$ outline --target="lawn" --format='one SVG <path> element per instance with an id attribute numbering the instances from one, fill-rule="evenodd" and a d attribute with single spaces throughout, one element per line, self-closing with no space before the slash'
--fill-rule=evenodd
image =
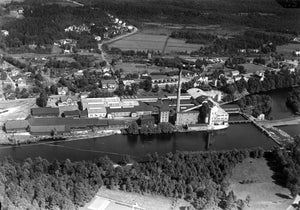
<path id="1" fill-rule="evenodd" d="M 285 209 L 292 203 L 292 199 L 289 198 L 290 194 L 288 189 L 276 184 L 273 178 L 274 172 L 270 168 L 267 161 L 263 158 L 257 159 L 253 159 L 249 158 L 238 164 L 232 171 L 232 175 L 229 179 L 230 187 L 229 185 L 229 190 L 233 190 L 238 199 L 245 199 L 248 194 L 250 197 L 250 206 L 246 209 L 255 210 L 280 210 Z M 250 180 L 254 183 L 246 184 L 241 184 L 241 182 L 246 180 Z"/>
<path id="2" fill-rule="evenodd" d="M 182 52 L 186 51 L 189 52 L 197 50 L 204 45 L 196 44 L 189 44 L 185 43 L 185 40 L 182 40 L 170 38 L 169 37 L 169 40 L 167 35 L 160 35 L 140 32 L 138 33 L 133 35 L 117 41 L 110 44 L 109 47 L 115 47 L 119 48 L 123 50 L 137 50 L 144 51 L 151 50 L 158 51 L 162 52 L 166 42 L 167 40 L 166 50 L 165 48 L 165 53 L 178 52 Z"/>

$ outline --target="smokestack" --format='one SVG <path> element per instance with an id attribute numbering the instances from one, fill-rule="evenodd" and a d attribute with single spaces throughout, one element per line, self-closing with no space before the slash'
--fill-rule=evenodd
<path id="1" fill-rule="evenodd" d="M 181 91 L 181 83 L 182 69 L 179 69 L 178 82 L 178 88 L 177 99 L 177 103 L 176 112 L 179 113 L 180 111 L 180 105 Z"/>

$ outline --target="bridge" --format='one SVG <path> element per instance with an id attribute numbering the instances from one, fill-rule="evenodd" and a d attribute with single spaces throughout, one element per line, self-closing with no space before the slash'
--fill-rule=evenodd
<path id="1" fill-rule="evenodd" d="M 300 124 L 300 116 L 296 117 L 293 117 L 287 118 L 276 120 L 271 120 L 257 121 L 258 124 L 267 128 L 279 126 L 290 125 L 295 125 Z"/>

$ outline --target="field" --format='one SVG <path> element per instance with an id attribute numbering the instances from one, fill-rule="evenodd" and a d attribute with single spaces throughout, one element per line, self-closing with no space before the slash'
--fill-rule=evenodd
<path id="1" fill-rule="evenodd" d="M 138 33 L 133 35 L 109 44 L 109 47 L 116 47 L 121 49 L 122 50 L 135 50 L 144 51 L 151 50 L 158 51 L 162 52 L 166 42 L 167 42 L 165 53 L 179 52 L 183 52 L 185 51 L 189 52 L 197 50 L 204 45 L 196 44 L 188 44 L 183 40 L 169 38 L 169 40 L 167 35 L 160 35 L 141 32 Z"/>
<path id="2" fill-rule="evenodd" d="M 298 50 L 300 50 L 300 42 L 299 44 L 295 43 L 290 43 L 285 45 L 279 46 L 277 48 L 277 52 L 280 53 L 281 53 L 285 55 L 292 55 L 293 51 Z"/>
<path id="3" fill-rule="evenodd" d="M 248 63 L 246 64 L 242 64 L 240 65 L 244 66 L 248 74 L 249 73 L 254 73 L 258 71 L 262 71 L 266 68 L 264 66 Z"/>
<path id="4" fill-rule="evenodd" d="M 101 188 L 95 197 L 105 198 L 117 203 L 122 203 L 132 205 L 137 203 L 141 208 L 142 209 L 152 210 L 165 209 L 172 209 L 176 210 L 185 209 L 185 206 L 190 206 L 190 204 L 182 199 L 178 199 L 175 203 L 175 200 L 171 198 L 166 198 L 166 197 L 147 194 L 142 195 L 140 194 L 127 192 L 116 190 L 110 190 L 103 188 Z M 111 209 L 132 209 L 127 206 L 128 205 L 122 207 L 122 205 L 118 205 L 117 208 L 108 208 Z M 87 207 L 80 208 L 80 210 L 87 210 L 87 208 L 91 204 L 89 203 L 85 206 Z M 98 206 L 102 206 L 100 204 L 100 202 Z M 188 208 L 192 210 L 194 208 Z M 136 209 L 140 209 L 140 208 L 136 208 Z"/>
<path id="5" fill-rule="evenodd" d="M 119 63 L 115 65 L 115 69 L 118 70 L 123 69 L 123 71 L 125 74 L 132 73 L 137 73 L 139 74 L 144 73 L 146 72 L 150 74 L 150 73 L 155 72 L 166 72 L 172 71 L 172 68 L 166 68 L 154 66 L 149 66 L 141 64 L 129 63 Z"/>
<path id="6" fill-rule="evenodd" d="M 233 175 L 230 177 L 229 182 L 230 183 L 229 190 L 233 190 L 238 199 L 245 199 L 248 194 L 250 197 L 250 206 L 246 209 L 253 210 L 279 210 L 286 209 L 292 203 L 292 199 L 289 198 L 290 193 L 288 189 L 280 186 L 276 184 L 273 178 L 274 173 L 269 167 L 267 162 L 264 158 L 258 159 L 252 159 L 250 158 L 245 160 L 234 168 L 232 172 Z M 245 180 L 250 180 L 255 182 L 247 184 L 246 183 L 242 184 L 240 183 Z"/>

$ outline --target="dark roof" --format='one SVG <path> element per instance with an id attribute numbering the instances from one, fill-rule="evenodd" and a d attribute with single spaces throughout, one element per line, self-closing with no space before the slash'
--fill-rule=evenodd
<path id="1" fill-rule="evenodd" d="M 64 132 L 69 131 L 69 127 L 64 125 L 37 125 L 33 126 L 30 126 L 30 132 L 35 133 L 50 133 L 54 130 L 57 130 L 55 131 L 62 133 L 60 132 Z"/>
<path id="2" fill-rule="evenodd" d="M 71 117 L 75 116 L 82 117 L 87 117 L 88 115 L 88 111 L 86 110 L 82 111 L 78 110 L 71 110 L 69 111 L 64 111 L 63 113 L 65 117 Z"/>
<path id="3" fill-rule="evenodd" d="M 225 104 L 220 106 L 224 109 L 236 108 L 239 109 L 241 108 L 236 104 Z"/>
<path id="4" fill-rule="evenodd" d="M 70 126 L 70 128 L 81 128 L 95 126 L 107 126 L 108 124 L 107 120 L 106 119 L 90 118 L 81 118 L 77 119 L 69 118 L 32 118 L 29 120 L 29 124 L 32 126 L 39 126 L 46 125 L 44 126 L 50 125 L 48 126 L 55 125 L 63 125 Z"/>
<path id="5" fill-rule="evenodd" d="M 5 124 L 5 129 L 7 130 L 11 130 L 26 129 L 29 125 L 28 121 L 26 120 L 9 120 L 11 121 L 7 121 Z"/>
<path id="6" fill-rule="evenodd" d="M 43 108 L 32 108 L 31 111 L 31 115 L 34 116 L 58 116 L 59 114 L 59 108 L 45 107 Z"/>
<path id="7" fill-rule="evenodd" d="M 140 103 L 140 105 L 138 106 L 130 107 L 116 108 L 112 108 L 108 107 L 106 108 L 107 112 L 107 113 L 120 112 L 129 112 L 146 111 L 153 111 L 153 107 L 149 105 L 148 105 L 145 103 Z"/>
<path id="8" fill-rule="evenodd" d="M 118 120 L 112 119 L 110 120 L 108 120 L 108 125 L 126 125 L 126 121 L 122 120 Z"/>

